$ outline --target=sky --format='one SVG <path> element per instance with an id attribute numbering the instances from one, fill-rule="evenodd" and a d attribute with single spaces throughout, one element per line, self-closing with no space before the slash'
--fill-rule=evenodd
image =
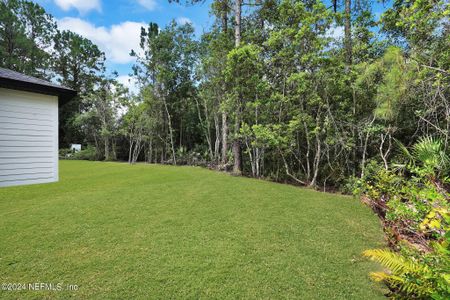
<path id="1" fill-rule="evenodd" d="M 183 4 L 171 3 L 166 0 L 35 0 L 50 14 L 56 19 L 59 28 L 73 31 L 93 41 L 106 55 L 106 65 L 108 74 L 117 71 L 119 75 L 118 80 L 133 89 L 133 84 L 129 82 L 129 76 L 134 58 L 129 56 L 131 49 L 139 49 L 140 28 L 151 22 L 157 23 L 162 28 L 173 20 L 180 23 L 191 22 L 195 29 L 195 33 L 197 37 L 211 26 L 215 20 L 209 14 L 211 0 L 207 0 L 203 3 L 187 6 Z"/>
<path id="2" fill-rule="evenodd" d="M 134 58 L 128 55 L 132 49 L 139 49 L 140 28 L 151 22 L 157 23 L 162 28 L 175 19 L 179 23 L 191 22 L 194 27 L 197 38 L 205 31 L 213 25 L 214 19 L 209 13 L 212 0 L 207 0 L 194 5 L 171 3 L 167 0 L 34 0 L 56 19 L 59 28 L 73 31 L 93 41 L 106 55 L 106 65 L 108 74 L 117 71 L 119 75 L 118 80 L 135 92 L 136 87 L 129 79 Z M 377 20 L 384 9 L 380 3 L 375 1 L 371 4 Z M 334 36 L 341 36 L 344 29 L 339 27 L 331 30 L 330 34 Z"/>

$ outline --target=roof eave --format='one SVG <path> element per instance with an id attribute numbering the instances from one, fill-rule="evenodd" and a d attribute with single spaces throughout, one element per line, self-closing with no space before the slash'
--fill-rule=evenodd
<path id="1" fill-rule="evenodd" d="M 76 91 L 68 88 L 42 85 L 34 83 L 21 81 L 7 78 L 0 78 L 0 87 L 17 90 L 33 92 L 50 95 L 58 96 L 60 105 L 63 105 L 69 101 L 78 94 Z"/>

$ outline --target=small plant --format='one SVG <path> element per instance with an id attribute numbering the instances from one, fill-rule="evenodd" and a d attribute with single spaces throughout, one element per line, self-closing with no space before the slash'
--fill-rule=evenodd
<path id="1" fill-rule="evenodd" d="M 389 296 L 395 299 L 434 299 L 438 300 L 449 299 L 450 295 L 450 276 L 449 269 L 443 269 L 444 265 L 436 266 L 436 260 L 432 259 L 432 255 L 425 256 L 422 260 L 412 257 L 408 257 L 391 251 L 386 249 L 373 249 L 364 251 L 363 255 L 381 264 L 389 270 L 385 272 L 374 272 L 370 274 L 373 279 L 378 282 L 385 282 L 392 292 Z M 448 255 L 446 266 L 448 267 Z"/>

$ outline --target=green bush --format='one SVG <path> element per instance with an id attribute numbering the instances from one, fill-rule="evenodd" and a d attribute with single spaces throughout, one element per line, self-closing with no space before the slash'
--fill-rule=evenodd
<path id="1" fill-rule="evenodd" d="M 67 148 L 61 148 L 63 149 L 59 149 L 59 159 L 68 159 L 72 154 L 73 153 L 71 149 Z"/>
<path id="2" fill-rule="evenodd" d="M 186 165 L 205 166 L 207 165 L 208 157 L 208 152 L 206 148 L 202 147 L 194 147 L 194 149 L 190 151 L 189 151 L 184 147 L 179 147 L 176 152 L 177 164 L 182 165 Z"/>
<path id="3" fill-rule="evenodd" d="M 352 194 L 357 193 L 358 190 L 361 185 L 360 180 L 361 179 L 355 176 L 350 176 L 343 181 L 343 185 L 341 187 L 341 192 L 345 194 Z"/>
<path id="4" fill-rule="evenodd" d="M 381 263 L 388 271 L 371 274 L 374 280 L 385 282 L 391 291 L 389 296 L 395 299 L 450 299 L 450 194 L 446 189 L 448 169 L 448 156 L 444 150 L 443 143 L 433 138 L 422 138 L 412 149 L 412 153 L 405 147 L 401 145 L 404 155 L 401 161 L 388 170 L 381 167 L 373 162 L 368 165 L 365 175 L 355 188 L 355 192 L 361 195 L 364 201 L 369 204 L 382 220 L 388 240 L 394 251 L 379 249 L 365 250 L 364 255 Z"/>
<path id="5" fill-rule="evenodd" d="M 99 160 L 99 156 L 97 151 L 95 147 L 89 146 L 87 148 L 77 152 L 73 153 L 69 158 L 69 159 L 78 160 L 88 160 L 92 161 Z"/>

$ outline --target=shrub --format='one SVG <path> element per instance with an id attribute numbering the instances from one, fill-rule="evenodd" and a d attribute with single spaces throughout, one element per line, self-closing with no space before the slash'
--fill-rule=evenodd
<path id="1" fill-rule="evenodd" d="M 345 194 L 351 194 L 358 193 L 359 188 L 361 185 L 360 180 L 361 179 L 355 176 L 350 176 L 343 181 L 343 185 L 341 187 L 341 192 Z"/>
<path id="2" fill-rule="evenodd" d="M 72 150 L 68 148 L 61 148 L 63 149 L 59 149 L 59 159 L 68 159 L 72 154 Z"/>
<path id="3" fill-rule="evenodd" d="M 73 153 L 69 158 L 69 159 L 78 160 L 87 160 L 94 161 L 99 159 L 98 153 L 95 147 L 89 146 L 87 148 L 77 152 Z"/>
<path id="4" fill-rule="evenodd" d="M 367 169 L 366 175 L 359 183 L 356 190 L 362 197 L 363 201 L 370 205 L 383 221 L 384 229 L 390 244 L 394 251 L 380 249 L 366 250 L 364 255 L 382 264 L 389 271 L 373 273 L 372 279 L 385 282 L 391 291 L 390 297 L 397 299 L 450 299 L 450 232 L 450 195 L 444 187 L 447 181 L 448 165 L 448 155 L 444 153 L 443 143 L 436 139 L 430 138 L 422 138 L 413 148 L 411 154 L 407 148 L 401 145 L 404 154 L 402 162 L 394 164 L 394 168 L 386 170 L 371 163 Z"/>
<path id="5" fill-rule="evenodd" d="M 177 160 L 177 164 L 182 165 L 186 165 L 205 166 L 207 165 L 208 157 L 208 153 L 207 149 L 204 149 L 200 147 L 194 147 L 194 149 L 190 151 L 187 151 L 185 147 L 181 147 L 177 149 L 176 154 Z"/>
<path id="6" fill-rule="evenodd" d="M 390 270 L 385 272 L 377 272 L 371 273 L 372 279 L 386 283 L 391 290 L 390 297 L 396 299 L 437 299 L 441 300 L 450 298 L 450 266 L 448 257 L 448 240 L 439 245 L 447 252 L 442 254 L 437 248 L 434 252 L 424 255 L 417 253 L 408 253 L 409 255 L 400 254 L 386 249 L 379 249 L 367 250 L 362 254 L 380 263 Z"/>

